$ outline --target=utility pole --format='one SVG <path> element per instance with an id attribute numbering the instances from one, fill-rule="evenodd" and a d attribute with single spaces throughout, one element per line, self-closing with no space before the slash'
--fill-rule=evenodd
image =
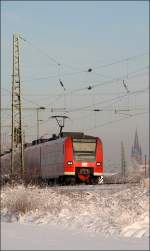
<path id="1" fill-rule="evenodd" d="M 12 148 L 11 157 L 11 175 L 13 178 L 14 174 L 14 169 L 18 169 L 18 166 L 20 169 L 20 174 L 21 178 L 24 178 L 24 155 L 23 142 L 22 121 L 22 109 L 21 100 L 20 71 L 20 60 L 19 41 L 20 37 L 18 33 L 14 33 L 13 36 L 13 62 L 12 83 L 12 124 L 11 145 L 11 150 Z M 16 152 L 18 152 L 19 153 L 18 158 L 16 161 L 15 156 Z"/>
<path id="2" fill-rule="evenodd" d="M 43 110 L 47 108 L 44 107 L 38 107 L 37 109 L 36 107 L 37 113 L 37 141 L 39 138 L 39 124 L 41 120 L 39 118 L 39 110 Z"/>
<path id="3" fill-rule="evenodd" d="M 121 163 L 122 177 L 124 178 L 126 174 L 126 167 L 125 154 L 124 145 L 122 140 L 121 145 Z"/>
<path id="4" fill-rule="evenodd" d="M 145 166 L 144 164 L 145 172 L 145 178 L 146 176 L 146 162 L 147 162 L 146 158 L 147 156 L 145 154 L 144 158 Z"/>
<path id="5" fill-rule="evenodd" d="M 37 107 L 37 141 L 39 138 L 39 121 L 40 123 L 39 118 L 39 109 Z"/>

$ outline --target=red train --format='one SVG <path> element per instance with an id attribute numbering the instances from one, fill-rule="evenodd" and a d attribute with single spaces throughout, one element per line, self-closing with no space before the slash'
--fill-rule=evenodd
<path id="1" fill-rule="evenodd" d="M 59 138 L 54 135 L 49 139 L 42 139 L 37 141 L 33 141 L 32 144 L 26 144 L 24 152 L 25 166 L 25 177 L 28 182 L 32 180 L 39 180 L 43 179 L 45 180 L 52 181 L 56 180 L 61 183 L 76 183 L 80 181 L 90 183 L 95 183 L 99 182 L 102 178 L 103 172 L 103 149 L 102 142 L 100 138 L 73 132 L 62 132 Z M 1 164 L 2 176 L 6 177 L 9 173 L 10 167 L 11 152 L 1 156 Z M 16 166 L 15 170 L 16 174 L 19 170 Z M 17 160 L 17 154 L 16 157 Z"/>

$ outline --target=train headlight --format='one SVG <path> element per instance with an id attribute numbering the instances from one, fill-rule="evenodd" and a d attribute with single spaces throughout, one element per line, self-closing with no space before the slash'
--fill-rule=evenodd
<path id="1" fill-rule="evenodd" d="M 101 166 L 101 162 L 97 162 L 96 164 L 97 166 Z"/>
<path id="2" fill-rule="evenodd" d="M 67 163 L 68 165 L 72 165 L 74 163 L 72 161 L 68 161 Z"/>

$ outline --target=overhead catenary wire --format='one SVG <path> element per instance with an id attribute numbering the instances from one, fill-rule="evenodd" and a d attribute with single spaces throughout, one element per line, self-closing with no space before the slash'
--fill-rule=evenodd
<path id="1" fill-rule="evenodd" d="M 92 85 L 91 84 L 91 89 L 94 88 L 100 87 L 100 86 L 108 84 L 113 84 L 115 82 L 116 84 L 116 81 L 123 81 L 121 80 L 126 79 L 126 75 L 120 77 L 116 77 L 112 79 L 104 81 L 104 82 Z M 138 73 L 138 72 L 143 70 L 147 68 L 148 70 L 149 68 L 149 66 L 144 66 L 146 67 L 143 67 L 139 69 L 136 71 L 129 72 L 128 77 L 129 80 L 130 78 L 129 76 L 131 75 L 132 79 L 134 76 L 132 76 L 132 74 L 134 74 Z M 77 89 L 75 89 L 71 91 L 69 91 L 69 93 L 73 93 L 78 92 L 85 90 L 89 90 L 88 89 L 89 86 L 85 86 L 85 87 Z M 136 78 L 136 75 L 135 76 Z"/>
<path id="2" fill-rule="evenodd" d="M 107 108 L 111 105 L 118 100 L 121 100 L 122 98 L 127 97 L 127 94 L 122 94 L 124 95 L 120 95 L 116 97 L 106 100 L 95 103 L 95 106 L 98 105 L 105 103 L 107 103 L 111 102 L 112 103 L 108 105 L 102 108 L 102 109 L 106 109 Z M 89 108 L 91 108 L 91 105 L 87 105 L 89 106 L 84 106 L 72 109 L 73 110 L 69 110 L 65 109 L 65 112 L 68 113 L 79 111 L 86 110 Z M 147 91 L 149 87 L 146 87 L 148 88 L 137 90 L 135 91 L 130 93 L 129 95 L 133 95 L 141 93 L 146 91 L 146 89 Z M 38 105 L 39 108 L 39 104 L 38 104 L 27 99 L 27 101 L 32 103 Z M 37 108 L 36 106 L 35 110 Z M 7 91 L 9 92 L 8 89 Z"/>
<path id="3" fill-rule="evenodd" d="M 132 115 L 130 114 L 121 113 L 120 111 L 122 110 L 130 112 L 134 110 L 140 110 L 139 108 L 133 109 L 128 107 L 125 109 L 126 108 L 121 108 L 121 107 L 117 109 L 112 109 L 112 103 L 104 107 L 101 107 L 99 111 L 103 112 L 110 111 L 114 111 L 112 112 L 116 113 L 120 115 L 123 115 L 128 117 L 132 117 Z M 78 117 L 80 118 L 75 118 L 75 122 L 76 121 L 80 119 L 85 120 L 83 119 L 90 117 L 91 115 L 91 111 L 90 113 L 87 114 L 89 115 Z M 142 92 L 142 90 L 140 90 L 137 92 L 138 94 Z M 137 93 L 135 92 L 133 93 L 131 93 L 135 95 Z M 92 111 L 91 107 L 90 106 L 90 112 L 91 110 Z M 110 106 L 111 108 L 111 109 L 109 108 Z M 88 112 L 89 112 L 89 110 L 87 110 Z M 126 94 L 125 96 L 127 96 Z M 145 111 L 145 108 L 144 109 Z M 83 113 L 83 110 L 82 111 Z"/>
<path id="4" fill-rule="evenodd" d="M 26 42 L 32 46 L 33 46 L 34 49 L 36 49 L 42 53 L 48 58 L 49 58 L 49 60 L 58 66 L 62 65 L 72 69 L 77 70 L 77 69 L 82 71 L 84 72 L 86 71 L 82 69 L 78 67 L 75 67 L 69 64 L 62 63 L 54 58 L 54 57 L 51 56 L 45 51 L 39 47 L 35 45 L 35 44 L 24 37 L 22 36 L 20 36 L 21 40 L 22 38 L 24 42 Z M 97 66 L 93 66 L 88 68 L 87 72 L 89 72 L 93 71 L 93 69 L 103 68 L 111 66 L 115 64 L 117 64 L 128 61 L 132 60 L 136 58 L 142 57 L 146 55 L 149 55 L 149 51 L 147 51 L 145 52 L 131 56 L 117 60 L 114 61 L 110 63 L 104 64 Z M 85 66 L 84 69 L 86 68 Z"/>
<path id="5" fill-rule="evenodd" d="M 126 78 L 124 77 L 126 76 L 122 76 L 122 78 L 114 78 L 110 80 L 105 81 L 98 84 L 92 85 L 92 88 L 91 89 L 100 87 L 105 85 L 117 83 L 120 81 L 121 81 Z M 71 95 L 71 96 L 75 94 L 75 93 L 82 92 L 86 90 L 87 92 L 89 85 L 87 88 L 87 86 L 82 88 L 71 90 L 73 91 L 66 91 L 65 95 L 68 96 L 66 95 Z M 51 105 L 52 103 L 56 103 L 56 101 L 61 99 L 62 97 L 62 92 L 61 94 L 59 93 L 56 98 L 53 98 L 55 99 L 48 104 Z M 129 79 L 127 80 L 132 79 L 136 77 L 136 74 L 127 78 Z M 147 66 L 146 68 L 148 68 Z M 134 72 L 135 74 L 135 71 Z"/>
<path id="6" fill-rule="evenodd" d="M 142 107 L 136 107 L 134 108 L 130 106 L 129 108 L 129 103 L 127 107 L 128 108 L 122 107 L 119 108 L 115 109 L 117 108 L 112 108 L 112 105 L 117 103 L 116 102 L 117 98 L 118 100 L 122 100 L 122 98 L 127 97 L 129 96 L 126 94 L 125 94 L 122 96 L 116 97 L 108 101 L 114 101 L 112 102 L 108 105 L 104 106 L 102 106 L 98 109 L 96 109 L 102 112 L 110 112 L 110 111 L 120 115 L 129 116 L 129 117 L 133 115 L 129 114 L 122 113 L 124 112 L 130 112 L 134 110 L 145 110 L 145 106 L 144 108 Z M 88 111 L 95 111 L 94 110 L 94 109 L 92 110 L 92 106 L 90 104 L 87 108 L 87 105 L 86 107 L 84 106 L 85 107 L 80 107 L 78 111 L 83 112 L 87 111 L 88 112 L 90 112 L 84 116 L 83 115 L 79 117 L 75 118 L 74 122 L 78 120 L 82 119 L 82 120 L 91 116 L 91 112 Z M 140 94 L 144 92 L 149 88 L 147 87 L 148 88 L 138 90 L 131 93 L 129 94 L 134 95 Z M 73 113 L 69 111 L 68 111 L 68 113 Z M 82 109 L 82 108 L 86 108 L 86 109 Z M 88 107 L 89 109 L 87 109 Z M 97 106 L 97 103 L 96 104 Z M 95 104 L 94 105 L 95 107 Z M 67 114 L 67 111 L 66 112 Z"/>
<path id="7" fill-rule="evenodd" d="M 96 125 L 96 123 L 94 123 L 94 126 L 87 128 L 86 128 L 84 124 L 83 129 L 86 132 L 93 130 L 95 130 L 97 128 L 106 126 L 110 124 L 114 124 L 123 120 L 132 118 L 133 117 L 143 115 L 148 113 L 148 111 L 143 111 L 145 112 L 142 112 L 134 114 L 123 114 L 125 113 L 118 114 L 124 117 L 122 118 L 121 118 L 105 122 L 106 123 Z M 72 125 L 75 126 L 76 130 L 78 128 L 75 125 L 75 121 L 78 127 L 78 123 L 77 121 L 78 119 L 74 119 L 76 120 L 73 120 L 71 127 L 72 129 Z M 88 116 L 83 116 L 79 118 L 80 120 L 81 118 L 83 122 L 84 121 L 86 117 L 87 118 L 90 116 L 86 115 Z M 82 126 L 79 126 L 79 131 L 81 127 Z M 93 115 L 93 120 L 94 118 L 94 113 Z"/>
<path id="8" fill-rule="evenodd" d="M 146 52 L 130 57 L 129 57 L 119 60 L 113 62 L 108 64 L 104 64 L 99 67 L 106 67 L 111 65 L 120 63 L 120 62 L 132 60 L 136 58 L 141 57 L 149 53 L 147 52 Z M 35 48 L 36 48 L 46 55 L 49 59 L 55 63 L 58 66 L 59 70 L 61 65 L 63 65 L 54 58 L 50 56 L 43 50 L 42 50 L 38 47 L 34 45 L 34 49 Z M 92 90 L 91 89 L 96 87 L 97 86 L 99 85 L 95 85 L 91 86 L 91 85 L 87 87 L 88 90 Z M 32 45 L 33 45 L 31 42 L 24 38 L 21 38 L 25 41 Z M 64 89 L 65 90 L 63 82 L 62 82 L 60 78 L 59 81 L 61 85 Z M 88 72 L 92 72 L 93 70 L 94 69 L 90 68 L 86 71 Z M 130 75 L 131 73 L 135 73 L 133 72 L 132 72 L 127 75 Z M 56 102 L 54 101 L 56 100 L 52 101 L 52 103 Z M 76 91 L 75 89 L 74 91 Z M 57 99 L 58 101 L 58 98 Z"/>
<path id="9" fill-rule="evenodd" d="M 107 84 L 107 80 L 105 83 L 98 83 L 97 85 L 95 84 L 86 85 L 85 87 L 79 90 L 80 89 L 71 90 L 73 91 L 68 90 L 65 92 L 65 96 L 74 95 L 78 95 L 80 94 L 76 94 L 82 90 L 89 91 L 93 89 L 101 86 Z M 92 68 L 88 68 L 88 70 L 83 70 L 79 69 L 82 71 L 76 72 L 68 73 L 68 77 L 70 73 L 70 76 L 74 74 L 79 74 L 85 72 L 91 72 L 93 73 L 96 68 L 92 66 Z M 120 94 L 119 96 L 114 98 L 114 99 L 104 101 L 104 103 L 110 102 L 114 102 L 114 103 L 121 99 L 124 94 Z M 51 63 L 53 60 L 53 62 L 60 70 L 60 66 L 64 65 L 65 64 L 61 64 L 56 60 L 54 58 L 50 57 Z M 111 80 L 109 80 L 109 84 L 112 84 L 118 81 L 122 81 L 123 77 L 118 77 L 120 78 L 115 78 Z M 37 106 L 42 106 L 38 104 L 38 103 L 25 98 L 22 98 L 25 100 Z M 139 73 L 139 71 L 129 72 L 127 75 L 129 74 L 130 76 L 129 77 L 130 79 L 133 78 L 135 73 Z M 105 65 L 104 64 L 99 67 L 106 68 L 104 67 L 109 67 L 110 65 L 117 64 L 117 62 L 112 62 L 112 63 Z M 77 111 L 86 111 L 88 108 L 84 106 L 85 107 L 80 106 L 81 110 L 80 109 Z M 59 99 L 60 101 L 60 95 L 62 95 L 62 93 L 57 95 L 57 100 Z M 133 60 L 131 59 L 137 57 L 136 56 L 128 58 L 128 60 Z M 148 68 L 148 66 L 147 66 L 143 68 L 142 69 L 142 70 Z M 56 103 L 56 100 L 55 100 L 51 103 Z M 91 81 L 95 83 L 98 81 Z M 59 75 L 60 74 L 56 75 L 54 75 L 58 77 Z M 110 103 L 109 105 L 106 107 L 110 107 Z M 127 58 L 123 60 L 126 61 L 127 59 Z M 138 54 L 137 58 L 139 56 Z M 60 75 L 63 76 L 63 74 Z M 77 109 L 79 108 L 74 108 Z M 82 95 L 81 93 L 80 95 Z M 87 95 L 89 95 L 88 93 Z M 103 107 L 102 109 L 104 109 Z M 71 110 L 73 109 L 69 109 Z M 70 112 L 72 111 L 68 111 Z M 74 112 L 73 110 L 72 112 Z M 74 69 L 75 71 L 75 68 Z M 141 69 L 140 70 L 141 72 Z M 137 77 L 137 74 L 136 75 Z M 124 78 L 125 80 L 125 77 Z M 95 103 L 94 104 L 95 106 Z M 97 104 L 98 106 L 98 103 Z"/>
<path id="10" fill-rule="evenodd" d="M 44 80 L 52 78 L 58 78 L 59 74 L 56 74 L 47 76 L 31 77 L 25 77 L 23 78 L 25 82 L 27 80 L 29 81 L 38 80 L 36 81 L 40 80 Z M 82 73 L 82 74 L 86 72 L 87 71 L 82 72 L 84 71 L 76 71 L 78 72 L 65 73 L 61 73 L 61 76 L 71 76 L 78 75 Z M 104 77 L 102 74 L 98 74 L 95 72 L 92 74 L 100 75 Z M 131 73 L 136 73 L 136 71 L 132 72 L 128 72 L 128 75 Z M 145 66 L 144 69 L 149 67 L 150 66 Z M 126 75 L 124 75 L 124 79 L 125 78 L 128 76 Z M 138 70 L 144 70 L 142 69 L 144 68 L 140 69 Z M 109 76 L 105 76 L 105 78 L 107 77 Z"/>
<path id="11" fill-rule="evenodd" d="M 62 65 L 68 68 L 70 68 L 74 70 L 79 70 L 83 72 L 84 71 L 86 71 L 82 69 L 82 71 L 80 68 L 71 66 L 71 65 L 63 63 L 60 62 L 53 57 L 51 56 L 45 51 L 39 47 L 37 46 L 33 43 L 27 39 L 21 36 L 21 37 L 24 41 L 25 42 L 26 42 L 32 46 L 33 46 L 33 48 L 39 51 L 44 55 L 52 62 L 57 66 L 61 66 Z"/>
<path id="12" fill-rule="evenodd" d="M 93 88 L 101 87 L 101 86 L 109 84 L 113 84 L 119 81 L 122 81 L 123 77 L 124 79 L 125 77 L 124 75 L 121 80 L 121 78 L 119 79 L 115 78 L 108 81 L 105 81 L 101 83 L 93 85 Z M 88 87 L 83 87 L 83 88 L 72 90 L 74 91 L 66 91 L 65 95 L 73 95 L 78 92 L 86 90 L 88 90 Z M 58 94 L 56 98 L 52 101 L 51 102 L 49 105 L 56 102 L 58 100 L 60 100 L 62 94 Z M 128 79 L 136 77 L 136 75 L 129 77 Z M 134 72 L 135 74 L 135 71 Z"/>
<path id="13" fill-rule="evenodd" d="M 128 94 L 125 93 L 125 94 L 115 97 L 113 97 L 113 98 L 102 101 L 97 102 L 94 104 L 95 106 L 98 105 L 105 103 L 107 103 L 111 102 L 111 106 L 113 101 L 113 103 L 115 102 L 122 99 L 122 98 L 127 97 L 129 96 L 127 95 L 133 95 L 138 94 L 144 92 L 150 88 L 148 87 L 143 89 L 142 89 L 134 91 L 135 92 L 131 92 Z M 84 110 L 91 107 L 91 105 L 86 105 L 88 106 L 82 106 L 81 108 L 81 106 L 77 108 L 75 108 L 71 110 L 67 111 L 70 112 L 74 112 Z"/>
<path id="14" fill-rule="evenodd" d="M 101 66 L 94 67 L 94 69 L 103 68 L 118 64 L 124 62 L 128 61 L 129 63 L 129 61 L 134 59 L 137 58 L 142 57 L 146 55 L 149 55 L 149 51 L 142 53 L 132 56 L 117 60 L 110 63 L 99 65 Z"/>
<path id="15" fill-rule="evenodd" d="M 39 106 L 38 107 L 42 106 L 36 102 L 33 101 L 27 98 L 23 97 L 23 96 L 22 94 L 22 99 L 26 101 L 35 105 L 37 106 L 35 107 Z M 11 91 L 5 88 L 2 88 L 2 89 L 10 94 L 11 94 Z"/>
<path id="16" fill-rule="evenodd" d="M 132 60 L 135 58 L 140 57 L 149 53 L 147 52 L 140 54 L 132 56 L 133 57 L 130 57 L 117 61 L 110 63 L 106 65 L 106 64 L 101 65 L 101 67 L 104 67 L 109 66 L 113 64 L 116 64 L 120 62 Z M 48 56 L 50 60 L 54 62 L 58 67 L 60 70 L 60 66 L 63 65 L 52 57 L 50 56 L 42 50 L 43 53 Z M 88 86 L 87 89 L 90 90 L 93 88 L 94 88 L 99 85 L 98 83 L 98 85 Z M 90 68 L 87 70 L 86 71 L 86 72 L 91 72 L 93 71 L 93 67 L 91 68 Z M 55 100 L 50 103 L 55 103 L 57 99 L 58 101 L 59 97 L 57 97 L 56 100 Z M 60 83 L 64 84 L 62 82 L 62 81 L 60 79 Z M 36 49 L 40 50 L 42 49 L 38 48 Z M 81 72 L 77 72 L 77 74 L 80 73 Z M 76 74 L 76 73 L 70 73 L 72 74 Z M 132 72 L 130 73 L 134 73 L 136 72 Z M 26 39 L 23 40 L 27 41 Z M 32 43 L 30 42 L 29 42 L 30 44 Z M 85 70 L 83 71 L 84 72 L 85 72 Z M 64 87 L 63 85 L 61 86 Z M 68 95 L 67 92 L 66 94 Z M 75 89 L 74 91 L 76 91 Z"/>
<path id="17" fill-rule="evenodd" d="M 89 119 L 90 116 L 90 120 L 92 120 L 92 116 L 93 116 L 93 120 L 94 119 L 97 113 L 96 110 L 94 113 L 94 110 L 90 110 L 90 112 L 88 109 L 87 113 L 88 111 L 88 114 L 79 116 L 79 117 L 72 118 L 72 122 L 71 120 L 72 125 L 75 125 L 75 122 L 78 126 L 79 122 L 78 121 L 80 120 L 85 121 L 85 119 Z M 119 116 L 121 115 L 129 117 L 132 117 L 132 114 L 128 113 L 119 112 L 121 111 L 121 107 L 120 109 L 116 110 L 118 112 L 115 112 L 115 109 L 101 109 L 100 112 L 104 112 L 107 113 L 105 112 L 111 113 L 109 112 L 116 114 L 120 115 Z M 145 112 L 145 109 L 134 109 L 130 108 L 129 110 L 126 109 L 127 112 L 137 111 L 144 110 Z M 96 128 L 97 121 L 94 121 L 94 125 L 95 124 L 93 128 L 93 129 Z"/>
<path id="18" fill-rule="evenodd" d="M 85 131 L 89 131 L 94 129 L 97 128 L 102 127 L 107 125 L 116 123 L 121 121 L 127 119 L 137 116 L 144 115 L 149 113 L 149 111 L 144 111 L 146 112 L 142 112 L 133 114 L 129 117 L 130 116 L 122 118 L 121 118 L 117 120 L 111 120 L 102 124 L 95 125 L 97 126 L 95 127 L 96 126 L 89 128 L 85 128 Z"/>
<path id="19" fill-rule="evenodd" d="M 57 60 L 53 57 L 49 55 L 46 51 L 40 48 L 27 39 L 22 36 L 19 37 L 25 41 L 25 42 L 29 44 L 35 49 L 42 53 L 52 62 L 58 67 L 63 66 L 70 68 L 72 68 L 74 70 L 78 70 L 79 72 L 74 73 L 77 74 L 75 73 L 79 74 L 77 73 L 88 72 L 93 72 L 93 69 L 103 68 L 108 67 L 112 65 L 121 63 L 122 62 L 129 62 L 131 60 L 142 57 L 142 56 L 150 54 L 148 53 L 150 52 L 146 52 L 135 55 L 121 59 L 114 61 L 110 63 L 104 64 L 101 65 L 96 67 L 95 66 L 89 67 L 90 68 L 86 69 L 88 67 L 81 68 L 83 69 L 75 67 L 74 67 L 68 64 L 62 63 Z M 71 74 L 75 74 L 73 73 L 68 73 Z M 48 76 L 51 77 L 55 77 L 53 76 Z"/>
<path id="20" fill-rule="evenodd" d="M 41 106 L 41 105 L 27 98 L 25 98 L 23 97 L 24 100 L 33 104 L 39 107 Z M 135 92 L 129 93 L 131 94 L 129 95 L 134 94 L 145 91 L 146 90 L 150 88 L 148 86 L 147 88 L 139 90 L 133 91 Z M 2 89 L 10 94 L 11 94 L 11 91 L 5 88 L 2 88 Z M 122 97 L 127 95 L 125 94 L 122 95 L 111 99 L 110 100 L 110 101 L 114 99 Z M 63 93 L 59 94 L 58 93 L 57 98 L 61 99 L 60 98 L 60 97 L 62 94 Z M 100 84 L 104 84 L 108 83 L 108 82 L 104 82 Z M 107 102 L 107 100 L 105 101 L 101 101 L 103 102 Z M 111 82 L 109 80 L 109 83 L 113 83 Z M 71 95 L 73 94 L 71 93 L 70 93 Z M 54 103 L 54 102 L 55 101 L 51 102 Z M 87 107 L 89 107 L 88 105 Z M 78 109 L 77 107 L 76 109 Z M 69 93 L 68 94 L 69 96 Z"/>

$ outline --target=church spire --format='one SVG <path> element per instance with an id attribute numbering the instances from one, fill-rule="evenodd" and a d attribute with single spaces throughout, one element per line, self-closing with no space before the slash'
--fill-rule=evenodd
<path id="1" fill-rule="evenodd" d="M 131 157 L 136 159 L 139 163 L 142 162 L 142 153 L 141 146 L 140 146 L 138 137 L 137 128 L 136 128 L 134 140 L 134 143 L 131 150 Z"/>
<path id="2" fill-rule="evenodd" d="M 134 146 L 133 144 L 134 151 L 135 153 L 139 153 L 140 151 L 140 149 L 138 137 L 137 129 L 136 129 L 134 141 Z"/>

